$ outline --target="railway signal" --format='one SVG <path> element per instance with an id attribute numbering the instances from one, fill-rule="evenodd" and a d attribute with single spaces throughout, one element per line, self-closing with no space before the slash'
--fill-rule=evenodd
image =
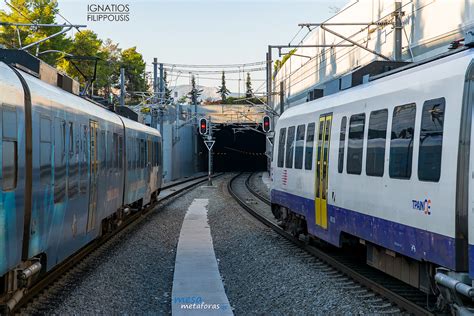
<path id="1" fill-rule="evenodd" d="M 200 119 L 199 130 L 200 134 L 203 135 L 207 134 L 207 127 L 208 123 L 206 118 L 202 118 Z"/>
<path id="2" fill-rule="evenodd" d="M 265 133 L 268 133 L 269 132 L 271 128 L 270 117 L 266 115 L 263 118 L 263 123 L 262 128 Z"/>

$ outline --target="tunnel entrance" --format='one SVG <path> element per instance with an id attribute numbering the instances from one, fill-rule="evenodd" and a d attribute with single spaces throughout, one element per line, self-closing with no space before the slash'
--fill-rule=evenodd
<path id="1" fill-rule="evenodd" d="M 213 149 L 213 172 L 242 171 L 263 171 L 267 169 L 267 156 L 265 155 L 266 145 L 266 138 L 265 134 L 261 133 L 261 127 L 258 128 L 259 132 L 252 129 L 242 129 L 242 125 L 215 125 L 213 132 L 215 143 Z M 207 170 L 208 152 L 203 140 L 200 136 L 199 145 L 199 153 L 201 165 L 203 170 Z M 255 124 L 252 125 L 254 129 Z"/>

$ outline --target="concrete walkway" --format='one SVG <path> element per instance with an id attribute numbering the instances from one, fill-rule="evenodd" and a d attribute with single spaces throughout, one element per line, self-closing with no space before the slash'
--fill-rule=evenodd
<path id="1" fill-rule="evenodd" d="M 181 230 L 177 249 L 172 292 L 172 315 L 233 315 L 219 272 L 211 235 L 207 217 L 207 211 L 208 199 L 195 199 L 190 206 L 185 216 Z"/>

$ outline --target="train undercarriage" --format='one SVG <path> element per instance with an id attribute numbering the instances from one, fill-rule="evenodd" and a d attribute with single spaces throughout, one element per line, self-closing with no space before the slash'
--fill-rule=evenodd
<path id="1" fill-rule="evenodd" d="M 339 248 L 348 251 L 359 260 L 374 268 L 427 294 L 427 307 L 434 312 L 443 314 L 470 315 L 474 314 L 474 288 L 468 284 L 473 283 L 467 272 L 456 272 L 425 261 L 418 261 L 349 234 L 341 233 Z M 273 204 L 272 213 L 278 221 L 278 225 L 297 238 L 307 243 L 326 249 L 336 247 L 308 233 L 307 221 L 303 215 L 293 212 L 287 208 Z"/>

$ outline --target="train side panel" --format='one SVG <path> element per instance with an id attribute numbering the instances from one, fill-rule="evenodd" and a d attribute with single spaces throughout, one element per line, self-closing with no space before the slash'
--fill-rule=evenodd
<path id="1" fill-rule="evenodd" d="M 121 206 L 121 196 L 123 188 L 123 170 L 119 167 L 117 154 L 119 149 L 118 141 L 123 133 L 122 125 L 117 116 L 86 101 L 32 77 L 27 74 L 23 74 L 31 91 L 33 108 L 32 112 L 33 160 L 32 202 L 28 257 L 45 256 L 47 271 L 95 238 L 100 234 L 100 223 L 107 214 L 107 210 L 117 211 Z M 106 146 L 111 155 L 109 173 L 101 178 L 101 169 L 105 156 L 99 149 Z M 117 193 L 105 203 L 103 199 L 107 197 L 102 190 L 106 181 Z M 109 138 L 104 141 L 100 136 L 103 131 L 108 132 Z M 108 205 L 103 210 L 100 205 Z"/>
<path id="2" fill-rule="evenodd" d="M 304 124 L 315 123 L 316 127 L 312 170 L 298 170 L 278 167 L 278 147 L 274 152 L 272 202 L 284 206 L 306 217 L 309 233 L 336 245 L 340 245 L 341 232 L 345 232 L 417 260 L 425 260 L 453 269 L 457 269 L 456 254 L 456 163 L 458 155 L 459 124 L 463 91 L 464 73 L 472 57 L 471 53 L 463 53 L 400 73 L 287 111 L 280 119 L 277 125 L 275 145 L 286 144 L 279 141 L 279 129 Z M 444 97 L 446 109 L 444 119 L 445 125 L 442 150 L 442 167 L 439 181 L 419 181 L 418 176 L 418 150 L 420 143 L 420 129 L 423 106 L 425 101 Z M 393 132 L 391 123 L 396 107 L 412 103 L 416 105 L 413 109 L 415 118 L 412 147 L 413 151 L 410 177 L 406 179 L 396 179 L 389 176 L 390 148 Z M 319 180 L 314 166 L 320 162 L 317 155 L 320 132 L 318 128 L 322 115 L 330 115 L 332 119 L 329 147 L 327 199 L 327 228 L 318 223 L 315 208 L 316 184 Z M 369 118 L 372 111 L 386 109 L 388 113 L 385 146 L 383 176 L 366 176 L 366 159 Z M 350 117 L 361 113 L 365 114 L 361 155 L 361 170 L 351 175 L 347 171 Z M 346 136 L 343 149 L 343 172 L 339 174 L 338 167 L 341 123 L 346 116 Z"/>
<path id="3" fill-rule="evenodd" d="M 126 142 L 126 159 L 127 169 L 125 181 L 125 186 L 124 205 L 144 206 L 150 203 L 153 197 L 156 197 L 161 186 L 161 175 L 162 171 L 161 154 L 161 137 L 159 132 L 144 125 L 122 118 L 125 126 Z"/>

